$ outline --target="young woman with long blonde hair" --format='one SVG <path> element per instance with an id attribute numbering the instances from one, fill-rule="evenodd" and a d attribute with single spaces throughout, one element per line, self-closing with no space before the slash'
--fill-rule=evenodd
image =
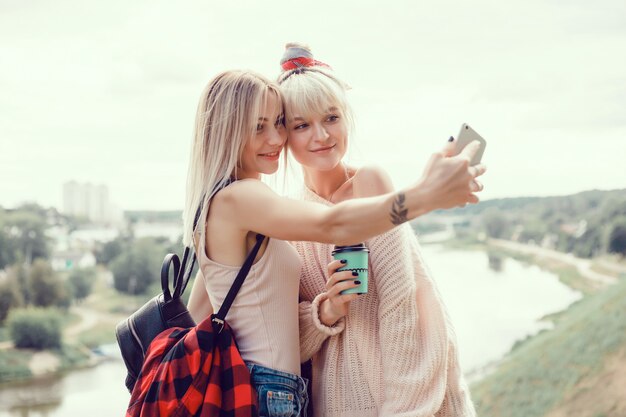
<path id="1" fill-rule="evenodd" d="M 478 148 L 470 144 L 460 156 L 450 157 L 437 153 L 433 155 L 421 179 L 412 187 L 370 198 L 347 201 L 331 207 L 316 203 L 286 199 L 276 194 L 260 180 L 261 174 L 274 174 L 287 139 L 282 98 L 277 86 L 260 75 L 246 71 L 229 71 L 218 75 L 207 86 L 201 96 L 197 113 L 188 174 L 187 197 L 184 213 L 184 244 L 195 246 L 201 272 L 195 281 L 188 307 L 197 321 L 205 318 L 221 305 L 241 265 L 260 234 L 268 236 L 227 317 L 259 395 L 261 416 L 299 416 L 306 405 L 306 382 L 301 378 L 298 319 L 298 292 L 301 262 L 298 253 L 287 241 L 315 241 L 337 244 L 347 244 L 381 234 L 404 222 L 435 209 L 452 207 L 477 202 L 475 177 L 483 173 L 483 168 L 468 167 L 468 160 Z M 344 287 L 354 287 L 354 277 L 343 272 L 343 279 L 350 278 Z M 203 204 L 197 227 L 193 227 L 196 209 Z M 401 206 L 401 217 L 391 214 Z"/>

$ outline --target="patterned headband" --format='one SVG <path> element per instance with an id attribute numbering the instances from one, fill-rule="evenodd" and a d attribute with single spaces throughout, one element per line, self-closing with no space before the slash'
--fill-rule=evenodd
<path id="1" fill-rule="evenodd" d="M 313 67 L 318 66 L 325 67 L 330 69 L 331 67 L 329 65 L 317 60 L 310 58 L 302 57 L 297 58 L 293 58 L 280 64 L 283 71 L 287 71 L 305 67 Z"/>

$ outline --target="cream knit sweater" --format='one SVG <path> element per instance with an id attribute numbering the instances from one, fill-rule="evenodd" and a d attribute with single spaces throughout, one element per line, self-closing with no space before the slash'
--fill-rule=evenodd
<path id="1" fill-rule="evenodd" d="M 454 331 L 438 291 L 423 263 L 418 242 L 410 226 L 404 225 L 366 242 L 370 252 L 369 291 L 351 303 L 349 314 L 330 328 L 319 322 L 318 305 L 324 298 L 327 263 L 332 261 L 332 245 L 310 242 L 293 242 L 303 261 L 300 285 L 300 331 L 301 361 L 313 358 L 313 398 L 316 417 L 369 417 L 410 416 L 414 417 L 451 416 L 460 417 L 475 416 L 475 411 L 459 364 Z M 304 199 L 331 205 L 328 201 L 307 190 Z"/>

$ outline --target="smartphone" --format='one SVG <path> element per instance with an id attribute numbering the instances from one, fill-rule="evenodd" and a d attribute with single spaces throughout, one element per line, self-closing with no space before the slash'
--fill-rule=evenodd
<path id="1" fill-rule="evenodd" d="M 474 130 L 467 124 L 464 123 L 461 127 L 460 131 L 457 137 L 456 144 L 456 150 L 455 154 L 459 154 L 465 146 L 472 142 L 476 140 L 480 142 L 480 146 L 478 150 L 470 162 L 470 166 L 474 166 L 480 163 L 486 146 L 486 141 Z"/>

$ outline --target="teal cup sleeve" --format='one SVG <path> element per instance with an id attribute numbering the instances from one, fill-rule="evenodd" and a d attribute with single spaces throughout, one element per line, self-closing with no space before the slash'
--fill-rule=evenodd
<path id="1" fill-rule="evenodd" d="M 333 256 L 334 260 L 347 260 L 346 266 L 342 266 L 338 271 L 346 271 L 346 270 L 358 272 L 358 277 L 354 277 L 354 280 L 360 280 L 360 285 L 350 289 L 342 291 L 341 294 L 364 294 L 368 292 L 368 266 L 369 252 L 366 247 L 360 250 L 334 251 Z"/>

